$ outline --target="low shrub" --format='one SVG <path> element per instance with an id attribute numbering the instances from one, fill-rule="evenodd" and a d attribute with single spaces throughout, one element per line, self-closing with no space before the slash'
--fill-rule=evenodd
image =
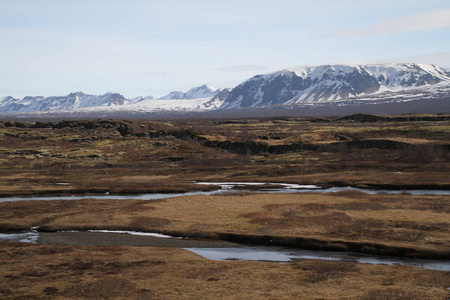
<path id="1" fill-rule="evenodd" d="M 330 207 L 324 204 L 314 203 L 307 203 L 303 205 L 302 204 L 302 208 L 306 209 L 304 210 L 315 211 L 323 211 L 331 208 Z"/>
<path id="2" fill-rule="evenodd" d="M 57 288 L 53 286 L 51 287 L 46 287 L 43 291 L 45 294 L 50 295 L 54 295 L 58 292 L 58 288 Z"/>
<path id="3" fill-rule="evenodd" d="M 372 210 L 383 210 L 388 208 L 386 206 L 376 202 L 350 202 L 348 203 L 343 203 L 337 206 L 339 209 L 346 210 L 357 210 L 361 211 Z"/>
<path id="4" fill-rule="evenodd" d="M 49 273 L 46 271 L 39 270 L 37 269 L 32 267 L 22 273 L 21 272 L 21 276 L 34 277 L 41 277 L 46 275 Z"/>
<path id="5" fill-rule="evenodd" d="M 130 293 L 134 288 L 134 284 L 126 280 L 118 278 L 105 278 L 93 282 L 80 284 L 68 287 L 64 292 L 64 296 L 68 297 L 72 297 L 88 299 L 109 299 L 117 297 L 123 297 Z"/>
<path id="6" fill-rule="evenodd" d="M 308 266 L 300 267 L 304 270 L 309 271 L 306 279 L 310 282 L 315 283 L 343 276 L 348 273 L 356 271 L 357 269 L 354 264 L 345 262 L 339 262 L 318 260 L 312 263 L 307 265 Z"/>
<path id="7" fill-rule="evenodd" d="M 429 295 L 426 295 L 417 291 L 406 290 L 400 289 L 388 289 L 384 290 L 370 290 L 360 299 L 365 300 L 409 300 L 413 299 L 418 300 L 426 300 L 430 299 Z"/>
<path id="8" fill-rule="evenodd" d="M 398 238 L 399 240 L 404 241 L 411 242 L 415 242 L 423 239 L 426 238 L 427 234 L 425 231 L 419 230 L 404 230 L 399 233 Z"/>
<path id="9" fill-rule="evenodd" d="M 384 225 L 382 221 L 371 219 L 351 219 L 349 220 L 345 220 L 338 222 L 334 224 L 330 224 L 329 228 L 330 232 L 340 234 L 353 234 L 364 235 L 370 237 L 378 237 L 384 233 L 382 229 Z"/>
<path id="10" fill-rule="evenodd" d="M 156 228 L 163 227 L 171 223 L 171 221 L 167 219 L 163 218 L 152 217 L 140 216 L 142 217 L 137 217 L 132 220 L 130 224 L 131 228 L 138 231 L 141 230 L 146 230 Z"/>

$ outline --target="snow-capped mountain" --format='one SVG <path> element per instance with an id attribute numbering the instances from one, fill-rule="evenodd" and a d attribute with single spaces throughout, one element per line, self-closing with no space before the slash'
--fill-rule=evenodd
<path id="1" fill-rule="evenodd" d="M 99 96 L 85 94 L 81 92 L 75 92 L 77 93 L 72 93 L 66 96 L 53 96 L 49 97 L 35 96 L 28 96 L 21 99 L 17 99 L 10 96 L 0 99 L 0 113 L 34 112 L 65 110 L 73 110 L 90 107 L 98 107 L 119 105 L 123 105 L 128 101 L 123 96 L 117 93 L 109 93 Z"/>
<path id="2" fill-rule="evenodd" d="M 386 92 L 394 93 L 411 89 L 415 89 L 440 83 L 450 83 L 450 73 L 441 68 L 432 65 L 408 63 L 409 64 L 367 64 L 363 65 L 351 64 L 312 66 L 304 66 L 292 68 L 262 75 L 255 76 L 247 80 L 233 89 L 221 107 L 223 109 L 280 105 L 292 105 L 310 103 L 330 102 L 351 99 L 374 94 Z"/>
<path id="3" fill-rule="evenodd" d="M 127 99 L 118 93 L 108 93 L 100 96 L 85 94 L 81 92 L 73 93 L 66 96 L 38 97 L 29 96 L 22 99 L 17 99 L 9 96 L 0 99 L 0 114 L 12 114 L 16 116 L 20 113 L 26 117 L 38 113 L 49 116 L 57 112 L 61 115 L 83 116 L 87 114 L 103 116 L 124 114 L 173 113 L 205 112 L 215 110 L 250 108 L 250 110 L 289 109 L 347 106 L 359 107 L 368 104 L 397 103 L 401 103 L 413 100 L 421 101 L 421 107 L 426 107 L 429 99 L 447 99 L 445 103 L 450 103 L 450 72 L 433 65 L 407 63 L 409 64 L 349 64 L 297 67 L 252 77 L 231 90 L 225 89 L 217 89 L 207 85 L 193 88 L 185 92 L 173 92 L 158 99 L 150 96 Z M 404 113 L 412 111 L 405 106 Z M 432 111 L 427 108 L 414 111 Z M 387 107 L 384 113 L 390 113 Z M 449 111 L 450 107 L 442 110 Z"/>
<path id="4" fill-rule="evenodd" d="M 156 99 L 152 96 L 138 96 L 130 99 L 128 99 L 130 103 L 134 103 L 146 100 L 151 100 Z"/>
<path id="5" fill-rule="evenodd" d="M 180 91 L 172 91 L 174 92 L 170 92 L 170 93 L 159 98 L 158 99 L 162 100 L 166 99 L 167 100 L 177 100 L 184 99 L 184 92 Z"/>
<path id="6" fill-rule="evenodd" d="M 33 97 L 29 96 L 22 99 L 17 99 L 9 96 L 0 99 L 0 113 L 14 114 L 19 113 L 48 112 L 65 112 L 70 113 L 77 112 L 81 113 L 104 112 L 116 112 L 118 111 L 129 112 L 196 112 L 217 109 L 222 105 L 229 92 L 227 89 L 216 89 L 206 85 L 190 89 L 187 93 L 182 93 L 178 100 L 175 96 L 169 101 L 166 99 L 156 99 L 152 96 L 138 97 L 127 99 L 121 95 L 116 93 L 109 93 L 100 96 L 84 94 L 83 92 L 72 93 L 66 96 L 59 96 L 45 97 L 39 96 Z M 176 95 L 173 91 L 172 95 Z"/>
<path id="7" fill-rule="evenodd" d="M 210 86 L 205 84 L 199 87 L 196 87 L 192 88 L 186 92 L 179 91 L 175 91 L 168 94 L 159 98 L 160 99 L 176 100 L 187 99 L 197 99 L 212 98 L 216 96 L 221 90 Z"/>

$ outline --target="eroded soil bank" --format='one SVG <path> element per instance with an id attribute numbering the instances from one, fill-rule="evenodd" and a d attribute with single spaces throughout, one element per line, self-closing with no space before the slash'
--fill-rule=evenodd
<path id="1" fill-rule="evenodd" d="M 85 246 L 135 246 L 158 247 L 185 248 L 231 248 L 242 247 L 242 245 L 226 241 L 206 239 L 189 239 L 185 237 L 163 238 L 159 237 L 143 236 L 121 233 L 107 232 L 109 233 L 93 232 L 79 232 L 40 232 L 36 243 L 41 244 L 62 245 Z"/>
<path id="2" fill-rule="evenodd" d="M 148 233 L 128 231 L 90 230 L 86 231 L 39 232 L 35 231 L 24 233 L 0 234 L 0 240 L 55 245 L 84 246 L 128 246 L 151 247 L 168 247 L 185 249 L 209 259 L 216 260 L 240 260 L 284 262 L 295 262 L 314 259 L 330 261 L 337 261 L 383 265 L 411 266 L 426 269 L 450 272 L 450 260 L 427 259 L 368 254 L 352 252 L 315 250 L 307 250 L 289 247 L 273 246 L 249 246 L 229 242 L 207 239 L 195 239 L 183 237 L 176 237 L 155 233 Z"/>

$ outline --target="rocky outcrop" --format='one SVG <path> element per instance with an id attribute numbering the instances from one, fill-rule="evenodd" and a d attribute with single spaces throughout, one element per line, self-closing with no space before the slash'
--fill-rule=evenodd
<path id="1" fill-rule="evenodd" d="M 221 149 L 233 153 L 254 155 L 266 153 L 271 154 L 281 154 L 289 152 L 305 150 L 325 152 L 341 152 L 353 149 L 409 150 L 413 152 L 418 152 L 442 151 L 446 152 L 450 151 L 450 145 L 436 145 L 432 144 L 422 145 L 416 145 L 404 142 L 387 139 L 370 139 L 354 140 L 348 137 L 334 134 L 338 142 L 322 144 L 315 144 L 298 141 L 293 143 L 276 145 L 270 145 L 263 141 L 232 141 L 228 140 L 222 141 L 208 139 L 187 129 L 186 130 L 152 131 L 142 127 L 135 123 L 127 121 L 101 120 L 88 120 L 86 121 L 61 121 L 57 123 L 46 122 L 46 123 L 0 122 L 0 127 L 37 128 L 51 128 L 56 129 L 71 128 L 87 130 L 94 130 L 99 129 L 106 130 L 111 129 L 115 130 L 122 136 L 133 136 L 143 138 L 157 138 L 170 136 L 187 141 L 193 141 L 203 146 L 207 147 Z M 387 117 L 383 117 L 372 115 L 357 114 L 338 120 L 353 120 L 359 122 L 375 122 L 381 120 L 386 121 Z M 426 120 L 430 121 L 446 119 L 450 117 L 447 116 L 437 116 L 433 117 L 413 117 L 422 120 Z M 270 138 L 261 135 L 261 139 L 266 140 Z M 94 136 L 89 138 L 91 140 L 98 138 Z"/>
<path id="2" fill-rule="evenodd" d="M 355 115 L 346 116 L 335 119 L 338 121 L 352 120 L 358 122 L 390 122 L 388 121 L 397 122 L 407 122 L 412 121 L 416 122 L 425 121 L 450 121 L 450 116 L 402 116 L 392 117 L 376 115 L 366 114 L 353 114 Z"/>
<path id="3" fill-rule="evenodd" d="M 339 142 L 321 145 L 315 147 L 317 151 L 328 152 L 339 152 L 344 150 L 353 148 L 358 149 L 372 149 L 374 148 L 379 149 L 392 150 L 401 149 L 405 149 L 409 147 L 414 147 L 414 145 L 408 143 L 390 140 L 380 139 L 368 139 L 366 140 L 356 140 Z"/>
<path id="4" fill-rule="evenodd" d="M 95 128 L 111 129 L 111 128 L 115 129 L 123 136 L 132 135 L 133 131 L 131 127 L 131 123 L 116 121 L 109 121 L 106 120 L 102 121 L 62 121 L 53 125 L 53 128 L 59 128 L 57 129 L 66 128 L 75 128 L 80 127 L 86 129 L 97 129 Z"/>
<path id="5" fill-rule="evenodd" d="M 33 123 L 15 122 L 0 122 L 0 127 L 34 128 L 50 128 L 54 129 L 73 128 L 80 128 L 88 130 L 99 129 L 114 129 L 118 131 L 122 136 L 132 135 L 136 134 L 139 130 L 139 126 L 133 122 L 123 121 L 101 120 L 87 120 L 85 121 L 61 121 L 57 123 L 48 122 L 44 123 L 40 122 Z"/>

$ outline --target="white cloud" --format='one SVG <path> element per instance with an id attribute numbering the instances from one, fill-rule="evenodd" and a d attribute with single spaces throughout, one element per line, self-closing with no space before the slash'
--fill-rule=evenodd
<path id="1" fill-rule="evenodd" d="M 389 20 L 378 23 L 366 28 L 360 29 L 351 29 L 349 28 L 337 30 L 326 36 L 329 37 L 360 37 L 378 35 L 390 34 L 428 30 L 432 30 L 446 28 L 450 27 L 450 8 L 446 8 L 444 9 L 440 9 L 414 14 L 412 14 Z"/>

